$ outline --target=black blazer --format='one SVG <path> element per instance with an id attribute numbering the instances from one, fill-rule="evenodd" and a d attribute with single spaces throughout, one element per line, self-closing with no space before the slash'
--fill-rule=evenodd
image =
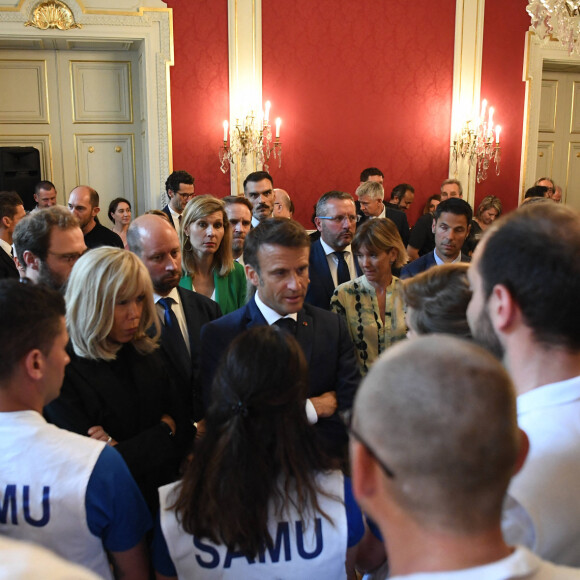
<path id="1" fill-rule="evenodd" d="M 169 218 L 169 220 L 171 224 L 174 228 L 175 230 L 175 225 L 173 221 L 173 218 L 169 209 L 168 205 L 167 205 L 161 210 L 165 213 L 166 213 Z"/>
<path id="2" fill-rule="evenodd" d="M 177 287 L 184 311 L 190 342 L 190 365 L 185 369 L 183 363 L 168 346 L 164 339 L 165 327 L 162 323 L 160 350 L 165 359 L 167 366 L 171 371 L 183 401 L 193 419 L 198 421 L 203 415 L 203 409 L 201 401 L 200 372 L 201 338 L 201 328 L 207 323 L 218 318 L 222 315 L 219 305 L 214 301 L 204 296 L 186 289 Z"/>
<path id="3" fill-rule="evenodd" d="M 327 258 L 321 243 L 319 239 L 312 243 L 310 251 L 309 264 L 309 275 L 310 281 L 305 301 L 310 304 L 326 310 L 330 310 L 330 300 L 335 288 Z M 354 259 L 357 275 L 361 276 L 361 270 L 355 257 Z"/>
<path id="4" fill-rule="evenodd" d="M 18 270 L 11 255 L 10 255 L 2 248 L 0 248 L 0 279 L 4 279 L 9 278 L 19 279 L 20 277 Z"/>
<path id="5" fill-rule="evenodd" d="M 410 235 L 410 229 L 406 215 L 403 211 L 393 207 L 389 203 L 384 203 L 385 211 L 385 217 L 393 221 L 399 232 L 405 247 L 406 248 L 408 244 Z M 370 218 L 359 210 L 360 219 L 357 226 L 357 228 Z"/>
<path id="6" fill-rule="evenodd" d="M 69 343 L 68 351 L 71 361 L 65 371 L 65 376 L 60 396 L 44 408 L 44 413 L 47 420 L 62 428 L 87 436 L 87 431 L 92 426 L 101 425 L 108 434 L 120 443 L 115 447 L 123 457 L 150 507 L 154 507 L 157 502 L 157 487 L 176 479 L 182 458 L 190 448 L 194 434 L 189 418 L 185 415 L 172 382 L 157 351 L 149 355 L 140 355 L 130 343 L 126 345 L 118 352 L 116 361 L 90 360 L 77 356 Z M 171 437 L 161 423 L 162 414 L 168 414 L 175 420 L 177 427 L 175 437 Z"/>
<path id="7" fill-rule="evenodd" d="M 330 391 L 336 391 L 339 411 L 350 409 L 360 380 L 360 374 L 355 355 L 354 347 L 343 318 L 336 314 L 304 303 L 303 309 L 298 313 L 296 338 L 304 352 L 309 370 L 309 384 L 308 397 L 318 396 Z M 260 325 L 266 325 L 266 321 L 252 298 L 245 306 L 204 326 L 202 330 L 202 381 L 205 407 L 211 402 L 210 387 L 221 358 L 233 339 L 245 330 Z M 319 420 L 316 425 L 320 432 L 338 448 L 346 442 L 346 432 L 337 412 L 331 417 Z M 249 361 L 254 365 L 258 361 Z"/>
<path id="8" fill-rule="evenodd" d="M 401 275 L 402 279 L 410 278 L 418 274 L 427 270 L 432 267 L 437 265 L 434 256 L 434 251 L 432 251 L 409 263 L 402 268 Z M 465 254 L 461 253 L 461 262 L 470 262 L 471 258 Z"/>

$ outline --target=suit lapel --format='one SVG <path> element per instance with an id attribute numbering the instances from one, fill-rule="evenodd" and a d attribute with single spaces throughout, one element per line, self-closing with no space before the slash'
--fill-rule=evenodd
<path id="1" fill-rule="evenodd" d="M 307 363 L 310 363 L 312 353 L 314 338 L 314 325 L 312 316 L 307 313 L 304 308 L 298 312 L 296 332 L 296 338 L 302 348 L 306 358 Z"/>
<path id="2" fill-rule="evenodd" d="M 321 278 L 325 287 L 325 293 L 331 296 L 333 293 L 335 288 L 327 258 L 327 257 L 319 239 L 314 245 L 313 250 L 315 259 L 314 264 L 321 274 Z"/>
<path id="3" fill-rule="evenodd" d="M 244 327 L 249 329 L 255 326 L 260 326 L 267 325 L 266 321 L 256 304 L 253 295 L 245 307 L 243 328 Z"/>

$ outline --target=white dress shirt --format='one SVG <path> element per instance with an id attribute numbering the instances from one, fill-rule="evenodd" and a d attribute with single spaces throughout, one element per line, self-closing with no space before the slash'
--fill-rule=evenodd
<path id="1" fill-rule="evenodd" d="M 325 253 L 335 289 L 338 285 L 337 278 L 338 258 L 335 253 L 335 250 L 328 245 L 321 237 L 320 239 L 321 245 Z M 349 271 L 351 280 L 358 276 L 355 265 L 351 245 L 347 245 L 342 251 L 344 251 L 344 255 Z"/>
<path id="2" fill-rule="evenodd" d="M 165 316 L 165 308 L 157 302 L 163 298 L 172 298 L 175 302 L 172 306 L 172 310 L 175 314 L 188 351 L 191 355 L 189 336 L 183 306 L 177 288 L 173 288 L 169 294 L 165 297 L 154 293 L 154 302 L 162 324 L 164 324 Z"/>
<path id="3" fill-rule="evenodd" d="M 259 295 L 259 290 L 253 295 L 257 306 L 260 311 L 269 325 L 275 324 L 279 320 L 283 318 L 288 318 L 297 322 L 297 313 L 294 313 L 283 316 L 265 304 L 261 299 Z M 307 418 L 310 424 L 314 424 L 318 421 L 318 416 L 314 407 L 310 399 L 306 399 L 306 412 Z"/>

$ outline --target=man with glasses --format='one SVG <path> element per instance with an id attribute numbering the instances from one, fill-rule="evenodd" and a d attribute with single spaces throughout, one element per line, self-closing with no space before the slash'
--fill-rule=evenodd
<path id="1" fill-rule="evenodd" d="M 43 284 L 64 294 L 70 273 L 77 260 L 87 249 L 82 231 L 76 218 L 65 208 L 58 205 L 30 214 L 18 223 L 14 233 L 14 243 L 19 263 L 24 271 L 25 277 L 35 284 Z"/>
<path id="2" fill-rule="evenodd" d="M 394 346 L 373 366 L 356 395 L 351 434 L 352 481 L 354 494 L 360 506 L 378 525 L 388 554 L 390 579 L 407 578 L 501 579 L 580 578 L 580 572 L 546 563 L 522 546 L 511 547 L 504 540 L 500 526 L 502 507 L 511 477 L 522 467 L 528 450 L 527 437 L 518 429 L 514 388 L 509 376 L 497 359 L 473 343 L 449 336 L 433 335 L 405 341 Z"/>
<path id="3" fill-rule="evenodd" d="M 351 249 L 351 244 L 356 228 L 358 218 L 353 197 L 348 193 L 337 191 L 331 191 L 324 194 L 317 202 L 315 222 L 317 228 L 320 233 L 320 238 L 312 243 L 309 262 L 309 270 L 310 282 L 305 301 L 310 304 L 330 311 L 330 299 L 337 286 L 361 275 L 360 269 Z"/>
<path id="4" fill-rule="evenodd" d="M 188 202 L 194 197 L 194 177 L 185 171 L 181 170 L 172 173 L 167 179 L 165 185 L 167 195 L 169 198 L 169 203 L 161 210 L 166 213 L 178 233 L 180 232 L 180 227 L 182 215 Z"/>

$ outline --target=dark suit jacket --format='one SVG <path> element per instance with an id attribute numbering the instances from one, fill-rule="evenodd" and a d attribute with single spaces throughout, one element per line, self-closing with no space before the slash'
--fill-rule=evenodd
<path id="1" fill-rule="evenodd" d="M 161 346 L 161 352 L 174 375 L 175 381 L 182 396 L 183 400 L 193 419 L 197 420 L 203 416 L 203 408 L 201 400 L 200 371 L 201 339 L 201 329 L 203 325 L 218 318 L 222 315 L 219 305 L 211 299 L 178 286 L 178 291 L 183 307 L 189 336 L 191 357 L 187 369 L 179 358 L 164 342 L 165 327 L 162 323 Z"/>
<path id="2" fill-rule="evenodd" d="M 175 225 L 173 221 L 173 218 L 169 209 L 168 205 L 164 206 L 166 207 L 163 207 L 162 211 L 168 215 L 171 225 L 175 228 Z"/>
<path id="3" fill-rule="evenodd" d="M 385 203 L 385 217 L 393 221 L 401 236 L 405 248 L 407 247 L 410 235 L 410 229 L 405 212 L 394 207 L 387 203 Z M 360 227 L 363 223 L 369 219 L 359 208 L 358 214 L 361 216 L 357 226 Z"/>
<path id="4" fill-rule="evenodd" d="M 78 357 L 70 344 L 67 350 L 72 360 L 65 370 L 65 377 L 60 395 L 44 409 L 46 419 L 60 427 L 86 436 L 89 427 L 101 425 L 107 433 L 120 443 L 115 448 L 121 453 L 150 507 L 157 503 L 157 487 L 174 480 L 177 476 L 182 457 L 189 449 L 194 433 L 189 419 L 183 411 L 173 383 L 169 378 L 160 354 L 156 351 L 149 355 L 140 355 L 131 344 L 127 344 L 118 352 L 116 361 L 91 360 Z M 176 422 L 177 426 L 175 437 L 171 437 L 161 425 L 161 416 L 167 412 Z"/>
<path id="5" fill-rule="evenodd" d="M 404 266 L 401 272 L 401 278 L 403 279 L 410 278 L 437 265 L 434 256 L 434 250 L 417 259 Z M 461 262 L 470 262 L 472 258 L 462 253 L 461 256 Z"/>
<path id="6" fill-rule="evenodd" d="M 335 289 L 334 283 L 331 274 L 326 255 L 319 239 L 311 244 L 309 263 L 309 275 L 310 281 L 305 301 L 310 304 L 326 310 L 330 310 L 330 300 Z M 356 258 L 354 258 L 357 276 L 362 274 Z"/>
<path id="7" fill-rule="evenodd" d="M 308 397 L 318 396 L 330 391 L 336 391 L 339 411 L 351 408 L 360 377 L 353 344 L 344 321 L 340 316 L 305 303 L 303 308 L 298 314 L 296 337 L 304 352 L 309 370 L 309 384 Z M 206 407 L 210 402 L 210 387 L 221 358 L 233 339 L 248 328 L 267 324 L 253 298 L 244 307 L 204 326 L 202 330 L 202 380 Z M 316 425 L 325 437 L 341 446 L 346 440 L 346 433 L 343 425 L 336 412 L 331 418 L 320 419 Z M 251 365 L 258 361 L 249 361 Z"/>
<path id="8" fill-rule="evenodd" d="M 10 278 L 19 279 L 20 276 L 13 259 L 12 256 L 5 252 L 3 248 L 0 248 L 0 279 L 5 279 Z"/>

